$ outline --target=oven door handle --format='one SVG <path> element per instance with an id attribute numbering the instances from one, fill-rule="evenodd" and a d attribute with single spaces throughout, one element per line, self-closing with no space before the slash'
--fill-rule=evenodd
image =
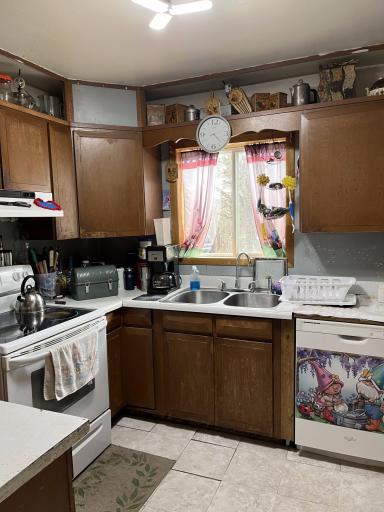
<path id="1" fill-rule="evenodd" d="M 30 365 L 45 359 L 50 353 L 51 352 L 45 352 L 34 356 L 30 356 L 18 357 L 17 359 L 11 360 L 7 359 L 5 363 L 5 370 L 7 371 L 11 371 L 17 368 Z"/>

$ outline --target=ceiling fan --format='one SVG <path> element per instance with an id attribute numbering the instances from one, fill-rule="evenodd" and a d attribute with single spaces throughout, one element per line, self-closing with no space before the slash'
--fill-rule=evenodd
<path id="1" fill-rule="evenodd" d="M 159 30 L 164 29 L 174 15 L 178 15 L 189 14 L 203 11 L 211 9 L 213 5 L 212 0 L 197 0 L 176 4 L 172 3 L 171 1 L 161 0 L 133 0 L 131 1 L 156 13 L 149 25 L 151 29 Z"/>

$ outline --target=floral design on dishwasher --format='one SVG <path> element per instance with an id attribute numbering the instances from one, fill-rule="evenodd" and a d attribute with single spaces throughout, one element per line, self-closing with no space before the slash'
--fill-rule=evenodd
<path id="1" fill-rule="evenodd" d="M 304 419 L 377 433 L 384 433 L 384 358 L 380 358 L 356 354 L 327 351 L 297 347 L 296 358 L 296 416 Z"/>

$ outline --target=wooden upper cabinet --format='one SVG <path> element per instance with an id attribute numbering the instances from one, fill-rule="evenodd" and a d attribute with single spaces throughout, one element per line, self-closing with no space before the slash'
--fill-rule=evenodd
<path id="1" fill-rule="evenodd" d="M 64 217 L 56 219 L 56 239 L 64 239 L 79 238 L 79 233 L 76 180 L 70 128 L 57 124 L 50 124 L 49 129 L 51 158 L 53 198 L 62 206 L 64 213 Z"/>
<path id="2" fill-rule="evenodd" d="M 215 425 L 226 428 L 232 428 L 241 431 L 272 435 L 274 427 L 273 406 L 273 366 L 272 343 L 215 338 L 214 346 L 215 360 Z"/>
<path id="3" fill-rule="evenodd" d="M 4 188 L 18 190 L 23 189 L 32 191 L 51 192 L 50 158 L 47 121 L 19 112 L 3 110 L 0 113 L 0 135 L 3 181 Z"/>
<path id="4" fill-rule="evenodd" d="M 367 232 L 384 231 L 384 191 L 383 168 L 381 150 L 384 137 L 384 101 L 376 101 L 326 108 L 302 114 L 300 141 L 300 220 L 302 232 Z"/>
<path id="5" fill-rule="evenodd" d="M 141 235 L 145 234 L 144 189 L 141 135 L 140 131 L 109 131 L 101 130 L 99 131 L 78 131 L 74 133 L 76 167 L 79 213 L 80 237 L 84 238 L 99 237 L 117 237 Z"/>

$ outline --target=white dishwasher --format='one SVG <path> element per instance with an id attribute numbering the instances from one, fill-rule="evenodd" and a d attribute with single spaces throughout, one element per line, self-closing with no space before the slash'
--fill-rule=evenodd
<path id="1" fill-rule="evenodd" d="M 384 326 L 358 324 L 316 320 L 296 319 L 296 351 L 295 442 L 298 446 L 376 461 L 384 462 Z"/>

